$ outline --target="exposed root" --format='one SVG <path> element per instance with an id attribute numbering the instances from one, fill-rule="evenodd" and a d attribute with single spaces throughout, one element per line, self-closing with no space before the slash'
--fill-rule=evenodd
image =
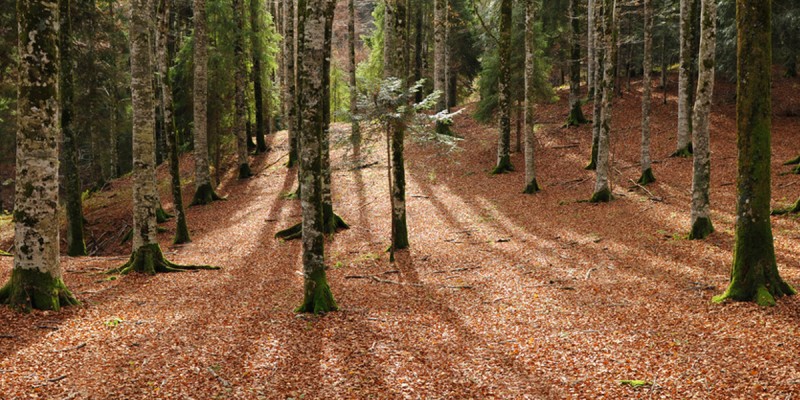
<path id="1" fill-rule="evenodd" d="M 203 205 L 209 204 L 214 201 L 220 201 L 226 199 L 216 194 L 213 188 L 210 184 L 204 184 L 198 187 L 190 206 Z"/>
<path id="2" fill-rule="evenodd" d="M 503 174 L 509 172 L 513 172 L 514 168 L 510 161 L 510 160 L 507 159 L 502 161 L 492 170 L 491 174 L 494 175 Z"/>
<path id="3" fill-rule="evenodd" d="M 758 286 L 751 291 L 745 291 L 734 286 L 734 281 L 723 294 L 713 297 L 711 302 L 718 303 L 722 303 L 728 300 L 736 301 L 753 302 L 763 307 L 775 306 L 778 298 L 785 296 L 795 295 L 797 293 L 795 289 L 788 284 L 780 280 L 779 284 L 768 286 L 764 284 Z"/>
<path id="4" fill-rule="evenodd" d="M 165 210 L 159 204 L 159 206 L 156 210 L 156 217 L 157 223 L 161 223 L 166 222 L 172 218 L 174 217 L 174 215 L 169 213 Z"/>
<path id="5" fill-rule="evenodd" d="M 302 222 L 292 226 L 291 227 L 277 232 L 274 237 L 277 239 L 282 239 L 287 241 L 290 240 L 298 239 L 302 237 Z"/>
<path id="6" fill-rule="evenodd" d="M 592 203 L 596 203 L 609 202 L 613 199 L 613 197 L 609 189 L 606 188 L 594 193 L 588 202 Z"/>
<path id="7" fill-rule="evenodd" d="M 80 304 L 64 283 L 61 278 L 56 278 L 48 273 L 41 272 L 37 269 L 29 270 L 16 268 L 12 270 L 11 278 L 7 284 L 0 289 L 0 304 L 6 304 L 26 312 L 34 309 L 59 311 L 61 307 Z"/>
<path id="8" fill-rule="evenodd" d="M 636 180 L 636 184 L 644 186 L 647 185 L 656 181 L 656 179 L 651 168 L 649 168 L 644 171 L 643 171 L 641 176 L 637 182 Z"/>
<path id="9" fill-rule="evenodd" d="M 525 194 L 534 194 L 540 191 L 541 189 L 536 179 L 535 178 L 530 182 L 529 182 L 523 192 Z"/>
<path id="10" fill-rule="evenodd" d="M 325 314 L 325 313 L 338 310 L 338 306 L 335 300 L 325 277 L 324 270 L 305 280 L 304 297 L 303 303 L 294 310 L 296 313 L 302 313 Z"/>
<path id="11" fill-rule="evenodd" d="M 780 215 L 791 214 L 800 212 L 800 199 L 798 199 L 794 204 L 788 207 L 780 209 L 776 209 L 771 212 L 771 215 Z"/>
<path id="12" fill-rule="evenodd" d="M 796 165 L 800 164 L 800 155 L 798 155 L 798 156 L 794 158 L 783 163 L 783 165 Z"/>
<path id="13" fill-rule="evenodd" d="M 251 170 L 249 164 L 245 163 L 240 165 L 239 170 L 238 179 L 247 179 L 253 176 L 254 175 Z"/>
<path id="14" fill-rule="evenodd" d="M 327 234 L 332 234 L 337 232 L 341 230 L 349 229 L 350 227 L 341 217 L 334 213 L 330 218 L 326 218 L 326 221 L 323 232 Z"/>
<path id="15" fill-rule="evenodd" d="M 714 232 L 714 228 L 710 218 L 702 217 L 704 218 L 697 218 L 692 225 L 692 229 L 688 237 L 691 240 L 701 240 L 707 238 L 710 234 Z"/>
<path id="16" fill-rule="evenodd" d="M 679 149 L 678 149 L 673 153 L 669 157 L 676 158 L 687 158 L 692 157 L 693 152 L 692 145 L 691 143 L 686 146 L 686 147 Z"/>
<path id="17" fill-rule="evenodd" d="M 334 213 L 332 218 L 327 218 L 322 231 L 326 234 L 332 234 L 345 229 L 349 229 L 350 227 L 342 218 Z M 302 222 L 285 229 L 277 232 L 274 237 L 277 239 L 282 239 L 286 241 L 302 238 Z"/>
<path id="18" fill-rule="evenodd" d="M 191 270 L 215 270 L 220 269 L 220 267 L 204 265 L 181 265 L 175 264 L 165 259 L 158 243 L 152 243 L 143 246 L 133 252 L 128 262 L 117 268 L 106 271 L 106 274 L 127 274 L 131 272 L 138 272 L 152 275 L 157 273 L 180 272 Z"/>

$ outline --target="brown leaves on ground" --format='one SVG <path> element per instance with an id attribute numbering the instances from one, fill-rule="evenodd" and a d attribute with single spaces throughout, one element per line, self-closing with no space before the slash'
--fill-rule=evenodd
<path id="1" fill-rule="evenodd" d="M 352 171 L 338 149 L 334 179 L 335 209 L 352 227 L 326 242 L 330 284 L 342 310 L 319 318 L 290 312 L 301 301 L 300 243 L 274 241 L 274 232 L 299 221 L 299 204 L 282 196 L 295 188 L 297 175 L 275 162 L 287 152 L 284 133 L 273 139 L 273 152 L 252 162 L 256 177 L 239 182 L 230 171 L 219 188 L 229 201 L 188 209 L 194 243 L 164 250 L 177 263 L 222 265 L 221 271 L 110 278 L 97 273 L 126 261 L 128 247 L 113 248 L 115 255 L 82 259 L 64 257 L 65 281 L 85 305 L 56 313 L 35 312 L 26 316 L 0 307 L 0 398 L 228 398 L 255 399 L 314 398 L 787 398 L 800 394 L 800 330 L 797 298 L 782 299 L 775 308 L 763 309 L 751 304 L 712 305 L 709 298 L 725 289 L 732 255 L 736 162 L 734 108 L 731 85 L 721 85 L 712 121 L 712 208 L 717 232 L 705 241 L 688 241 L 691 160 L 667 158 L 675 146 L 675 102 L 654 101 L 653 148 L 656 181 L 646 192 L 629 184 L 638 177 L 639 93 L 627 93 L 615 103 L 612 145 L 615 202 L 599 205 L 577 202 L 591 196 L 594 174 L 582 169 L 589 157 L 590 127 L 563 129 L 567 102 L 539 107 L 538 177 L 544 192 L 524 196 L 522 172 L 490 177 L 496 140 L 494 128 L 460 117 L 454 127 L 465 139 L 457 152 L 409 141 L 407 169 L 411 251 L 399 253 L 396 265 L 388 264 L 389 213 L 385 163 L 380 146 Z M 797 155 L 793 134 L 800 129 L 800 120 L 780 113 L 798 108 L 796 80 L 777 83 L 773 165 L 775 206 L 791 203 L 800 193 L 796 175 L 779 175 L 781 162 Z M 790 217 L 773 218 L 778 263 L 786 280 L 800 285 L 797 219 Z M 127 218 L 129 198 L 123 194 L 125 183 L 116 181 L 107 218 Z M 1 277 L 7 280 L 12 260 L 2 257 Z M 651 384 L 640 388 L 619 384 L 623 380 L 642 380 Z M 514 165 L 523 168 L 522 154 L 514 154 Z M 170 243 L 171 231 L 160 235 L 162 244 Z M 346 134 L 347 125 L 336 125 L 337 134 Z M 89 210 L 90 221 L 102 207 Z"/>

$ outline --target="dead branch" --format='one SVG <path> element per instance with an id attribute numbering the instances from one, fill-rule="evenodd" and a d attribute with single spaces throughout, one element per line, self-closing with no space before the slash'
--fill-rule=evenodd
<path id="1" fill-rule="evenodd" d="M 56 350 L 51 351 L 54 353 L 59 353 L 66 352 L 83 348 L 84 346 L 85 348 L 87 344 L 84 342 L 85 343 L 81 343 L 75 346 L 69 347 L 64 349 Z"/>

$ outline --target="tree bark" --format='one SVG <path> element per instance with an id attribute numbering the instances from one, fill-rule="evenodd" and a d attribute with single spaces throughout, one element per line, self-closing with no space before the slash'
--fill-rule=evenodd
<path id="1" fill-rule="evenodd" d="M 652 97 L 652 58 L 653 38 L 652 34 L 653 26 L 653 15 L 652 0 L 644 0 L 644 38 L 643 61 L 642 96 L 642 119 L 641 142 L 641 161 L 640 163 L 641 175 L 637 183 L 643 186 L 656 181 L 652 170 L 652 166 L 650 150 L 651 139 L 650 122 L 650 117 Z"/>
<path id="2" fill-rule="evenodd" d="M 268 150 L 265 139 L 266 130 L 265 123 L 263 92 L 263 73 L 261 63 L 263 52 L 261 40 L 261 0 L 250 0 L 249 4 L 250 8 L 251 43 L 252 59 L 252 76 L 254 92 L 255 120 L 256 152 L 263 153 Z"/>
<path id="3" fill-rule="evenodd" d="M 595 19 L 594 12 L 596 0 L 588 0 L 587 13 L 587 77 L 588 99 L 592 101 L 594 94 L 594 84 L 596 77 L 596 67 L 594 62 L 595 56 Z"/>
<path id="4" fill-rule="evenodd" d="M 612 100 L 614 92 L 615 70 L 613 62 L 617 50 L 615 40 L 616 35 L 614 34 L 617 16 L 616 0 L 603 0 L 604 4 L 603 35 L 605 51 L 602 90 L 602 105 L 600 130 L 599 134 L 595 189 L 590 202 L 609 202 L 612 198 L 609 176 L 610 168 L 610 139 L 612 111 Z"/>
<path id="5" fill-rule="evenodd" d="M 672 156 L 688 157 L 692 152 L 691 135 L 691 112 L 692 106 L 690 98 L 691 86 L 690 79 L 692 67 L 692 51 L 693 23 L 690 17 L 692 4 L 695 0 L 680 0 L 680 60 L 678 94 L 678 120 L 677 147 Z"/>
<path id="6" fill-rule="evenodd" d="M 702 0 L 699 61 L 699 74 L 696 99 L 693 112 L 693 129 L 692 133 L 694 146 L 691 215 L 691 229 L 689 239 L 702 239 L 711 234 L 714 230 L 711 220 L 709 192 L 710 180 L 710 149 L 709 118 L 713 99 L 715 72 L 716 28 L 716 5 L 715 0 Z"/>
<path id="7" fill-rule="evenodd" d="M 250 167 L 248 149 L 248 138 L 246 130 L 246 109 L 245 97 L 246 63 L 244 49 L 244 30 L 245 26 L 242 0 L 233 0 L 232 3 L 234 22 L 236 26 L 234 40 L 235 87 L 234 133 L 237 139 L 238 173 L 238 179 L 246 179 L 251 177 L 252 173 Z"/>
<path id="8" fill-rule="evenodd" d="M 173 243 L 178 244 L 191 242 L 183 203 L 177 139 L 177 134 L 173 117 L 174 113 L 172 95 L 172 88 L 169 77 L 169 66 L 172 59 L 169 53 L 170 33 L 170 21 L 172 0 L 159 0 L 160 5 L 159 20 L 159 33 L 157 37 L 157 63 L 160 93 L 160 105 L 163 118 L 164 132 L 166 139 L 171 179 L 171 188 L 175 213 L 177 217 L 176 226 L 176 231 Z"/>
<path id="9" fill-rule="evenodd" d="M 525 177 L 526 185 L 524 191 L 527 194 L 532 194 L 540 191 L 536 176 L 535 159 L 535 120 L 533 111 L 535 91 L 534 85 L 535 75 L 535 7 L 534 0 L 525 0 L 525 108 L 524 115 L 525 125 Z"/>
<path id="10" fill-rule="evenodd" d="M 361 143 L 361 136 L 360 125 L 358 119 L 358 94 L 356 74 L 356 70 L 357 66 L 355 56 L 356 29 L 355 28 L 356 22 L 355 13 L 354 0 L 348 0 L 348 53 L 349 69 L 350 99 L 351 129 L 351 143 L 354 149 L 354 155 L 356 156 Z"/>
<path id="11" fill-rule="evenodd" d="M 207 204 L 221 199 L 215 192 L 211 182 L 209 162 L 208 129 L 208 111 L 207 107 L 208 97 L 208 73 L 207 69 L 208 57 L 206 6 L 206 0 L 193 0 L 194 12 L 194 49 L 193 112 L 193 129 L 195 168 L 195 180 L 196 190 L 191 205 L 198 205 Z"/>
<path id="12" fill-rule="evenodd" d="M 447 29 L 446 22 L 447 6 L 448 0 L 434 0 L 434 90 L 441 92 L 440 96 L 437 100 L 435 112 L 439 112 L 446 109 L 447 105 L 446 98 L 446 49 L 447 45 L 446 34 Z"/>
<path id="13" fill-rule="evenodd" d="M 580 94 L 581 51 L 580 48 L 580 28 L 581 24 L 578 15 L 578 0 L 570 0 L 569 5 L 569 15 L 571 31 L 570 42 L 569 71 L 570 69 L 570 85 L 569 100 L 570 110 L 567 122 L 567 126 L 575 126 L 587 123 L 581 107 L 582 101 Z"/>
<path id="14" fill-rule="evenodd" d="M 62 167 L 65 180 L 64 187 L 67 224 L 66 234 L 67 240 L 67 255 L 72 256 L 84 256 L 88 254 L 85 244 L 82 205 L 82 192 L 78 161 L 78 147 L 77 138 L 73 124 L 73 106 L 74 92 L 73 88 L 72 23 L 71 0 L 61 0 L 59 4 L 60 12 L 60 30 L 59 34 L 60 50 L 60 76 L 59 80 L 61 99 L 61 125 L 63 141 L 61 150 L 63 163 Z"/>
<path id="15" fill-rule="evenodd" d="M 603 36 L 604 32 L 602 21 L 603 0 L 595 0 L 594 8 L 592 12 L 594 16 L 594 23 L 595 31 L 593 36 L 595 57 L 590 61 L 594 66 L 595 76 L 593 88 L 593 104 L 592 145 L 590 163 L 584 168 L 587 170 L 596 170 L 601 126 L 602 102 L 602 90 L 604 75 L 604 58 L 605 56 L 603 46 L 604 40 Z"/>
<path id="16" fill-rule="evenodd" d="M 18 119 L 14 218 L 15 230 L 15 246 L 14 265 L 9 282 L 0 289 L 0 302 L 24 309 L 59 310 L 62 306 L 78 304 L 77 301 L 63 283 L 59 255 L 58 196 L 58 173 L 59 167 L 58 152 L 60 108 L 59 99 L 58 74 L 59 3 L 50 1 L 18 0 L 17 5 L 18 41 Z"/>
<path id="17" fill-rule="evenodd" d="M 330 0 L 298 0 L 298 52 L 303 62 L 298 64 L 298 100 L 300 115 L 298 130 L 300 142 L 300 164 L 301 200 L 303 220 L 302 224 L 304 292 L 303 303 L 295 310 L 298 312 L 319 314 L 334 311 L 338 308 L 327 282 L 324 260 L 323 212 L 322 207 L 322 137 L 325 130 L 322 109 L 325 93 L 323 72 L 325 53 L 324 47 L 325 39 L 326 13 L 329 9 L 325 4 Z"/>
<path id="18" fill-rule="evenodd" d="M 511 129 L 510 122 L 510 77 L 511 37 L 513 0 L 501 0 L 500 5 L 500 34 L 498 46 L 499 50 L 498 106 L 499 112 L 499 132 L 497 158 L 497 163 L 492 173 L 497 174 L 513 171 L 513 166 L 510 159 L 510 133 Z"/>
<path id="19" fill-rule="evenodd" d="M 295 13 L 295 0 L 289 0 L 284 2 L 284 54 L 283 56 L 285 69 L 284 96 L 284 102 L 286 109 L 286 125 L 290 143 L 289 159 L 287 166 L 291 168 L 297 164 L 299 155 L 297 127 L 298 121 L 297 98 L 296 87 L 298 83 L 297 73 L 295 69 L 295 65 L 296 57 L 299 57 L 299 51 L 296 52 L 295 45 L 299 39 L 295 37 L 295 16 L 300 12 L 299 7 Z"/>

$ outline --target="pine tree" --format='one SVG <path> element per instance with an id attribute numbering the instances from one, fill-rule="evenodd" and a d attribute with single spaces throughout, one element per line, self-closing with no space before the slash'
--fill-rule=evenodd
<path id="1" fill-rule="evenodd" d="M 58 142 L 60 133 L 58 79 L 59 2 L 30 0 L 17 2 L 18 48 L 18 119 L 14 218 L 15 228 L 15 248 L 14 265 L 9 282 L 0 289 L 0 302 L 24 309 L 58 310 L 63 306 L 79 304 L 63 282 L 59 256 L 58 192 Z"/>

